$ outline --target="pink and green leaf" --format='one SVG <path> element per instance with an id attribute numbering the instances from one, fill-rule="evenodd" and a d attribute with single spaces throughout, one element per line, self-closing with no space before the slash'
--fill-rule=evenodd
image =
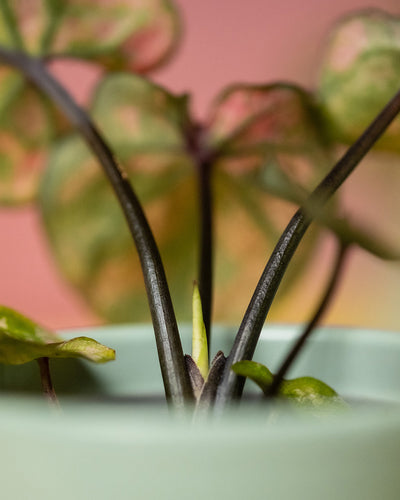
<path id="1" fill-rule="evenodd" d="M 257 173 L 258 181 L 263 181 L 263 173 L 267 170 L 270 163 L 276 164 L 293 180 L 305 186 L 312 184 L 321 174 L 327 166 L 327 162 L 330 158 L 328 145 L 320 127 L 320 118 L 313 97 L 298 87 L 287 84 L 275 84 L 262 86 L 238 85 L 230 87 L 216 99 L 209 121 L 210 141 L 217 152 L 222 164 L 222 168 L 229 170 L 233 175 L 248 177 Z"/>
<path id="2" fill-rule="evenodd" d="M 384 105 L 398 90 L 400 78 L 400 18 L 388 14 L 378 10 L 368 10 L 347 17 L 337 24 L 330 37 L 325 54 L 318 91 L 321 107 L 325 114 L 326 122 L 334 139 L 350 144 L 361 134 L 372 119 L 382 109 Z M 381 148 L 400 152 L 400 118 L 397 118 L 389 128 L 378 144 Z"/>
<path id="3" fill-rule="evenodd" d="M 217 97 L 209 118 L 209 140 L 212 147 L 217 153 L 216 174 L 215 180 L 218 195 L 225 207 L 226 217 L 232 219 L 240 213 L 247 217 L 248 237 L 243 237 L 243 242 L 248 241 L 252 248 L 265 248 L 265 239 L 271 243 L 276 240 L 293 211 L 293 204 L 303 201 L 306 194 L 318 181 L 330 163 L 331 152 L 320 126 L 320 117 L 312 96 L 300 88 L 289 84 L 267 85 L 235 85 L 228 88 Z M 243 248 L 243 255 L 231 249 L 228 224 L 224 225 L 227 230 L 224 238 L 222 254 L 236 256 L 231 268 L 239 280 L 245 279 L 244 275 L 256 277 L 258 271 L 249 268 L 250 263 L 242 256 L 252 250 Z M 290 275 L 284 285 L 285 290 L 297 279 L 313 254 L 316 233 L 301 247 L 296 265 L 291 267 Z M 254 256 L 252 265 L 262 269 L 264 256 Z M 242 278 L 237 275 L 247 268 Z M 225 266 L 228 259 L 224 257 Z"/>
<path id="4" fill-rule="evenodd" d="M 180 37 L 180 21 L 178 13 L 171 0 L 112 0 L 21 0 L 15 1 L 3 0 L 0 5 L 0 41 L 4 46 L 23 49 L 34 55 L 72 57 L 91 60 L 113 69 L 123 69 L 138 72 L 145 72 L 158 66 L 166 60 L 174 50 Z"/>
<path id="5" fill-rule="evenodd" d="M 47 57 L 63 56 L 87 59 L 113 69 L 127 69 L 141 73 L 159 65 L 170 55 L 179 37 L 179 16 L 173 4 L 168 0 L 151 0 L 144 3 L 138 0 L 121 0 L 110 2 L 106 0 L 21 0 L 17 1 L 3 0 L 0 4 L 0 42 L 4 47 L 25 50 L 30 54 Z M 0 203 L 12 204 L 30 201 L 36 196 L 38 181 L 46 161 L 50 142 L 62 132 L 57 121 L 57 114 L 52 105 L 27 85 L 21 77 L 4 68 L 0 68 Z"/>
<path id="6" fill-rule="evenodd" d="M 193 229 L 195 192 L 192 177 L 194 169 L 185 151 L 180 122 L 185 115 L 184 102 L 140 77 L 129 75 L 116 75 L 102 83 L 94 101 L 93 115 L 124 166 L 144 206 L 154 232 L 169 275 L 172 293 L 176 300 L 178 314 L 190 315 L 191 284 L 194 274 L 194 240 Z M 143 288 L 139 263 L 132 249 L 132 241 L 114 196 L 101 170 L 86 147 L 78 138 L 70 137 L 57 145 L 52 151 L 48 169 L 44 175 L 40 195 L 40 203 L 43 217 L 56 258 L 67 278 L 84 293 L 96 310 L 111 321 L 123 321 L 148 319 L 148 309 Z"/>
<path id="7" fill-rule="evenodd" d="M 172 2 L 168 0 L 148 0 L 144 2 L 137 0 L 115 0 L 111 2 L 102 0 L 69 0 L 60 2 L 59 15 L 52 18 L 57 28 L 51 30 L 52 36 L 47 37 L 46 53 L 58 56 L 74 57 L 91 60 L 113 69 L 122 69 L 137 72 L 145 72 L 158 66 L 165 61 L 174 50 L 180 36 L 180 24 L 178 14 Z"/>
<path id="8" fill-rule="evenodd" d="M 21 77 L 12 71 L 5 68 L 0 68 L 0 202 L 10 204 L 30 201 L 36 196 L 38 181 L 44 166 L 47 150 L 53 135 L 53 117 L 46 101 L 38 96 L 24 81 Z"/>
<path id="9" fill-rule="evenodd" d="M 87 149 L 77 138 L 72 137 L 55 147 L 50 159 L 49 168 L 44 176 L 40 196 L 40 205 L 51 247 L 60 267 L 67 279 L 83 292 L 90 304 L 104 317 L 111 321 L 136 321 L 148 319 L 149 315 L 139 262 L 133 250 L 131 237 L 114 196 L 103 174 Z M 178 314 L 190 312 L 190 282 L 188 272 L 193 277 L 194 258 L 193 239 L 194 195 L 187 166 L 180 157 L 147 156 L 142 154 L 136 157 L 139 171 L 135 172 L 135 162 L 124 163 L 139 195 L 142 199 L 169 275 L 172 294 L 176 300 Z M 157 182 L 151 182 L 156 176 Z"/>

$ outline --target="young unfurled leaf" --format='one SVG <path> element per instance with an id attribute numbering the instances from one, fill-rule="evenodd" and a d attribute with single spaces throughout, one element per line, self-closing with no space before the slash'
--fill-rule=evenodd
<path id="1" fill-rule="evenodd" d="M 312 377 L 300 377 L 292 380 L 285 380 L 281 383 L 278 395 L 284 398 L 289 398 L 300 404 L 317 406 L 322 405 L 331 400 L 339 404 L 341 400 L 337 393 L 329 386 L 323 382 Z M 267 395 L 273 380 L 273 376 L 267 367 L 259 363 L 252 361 L 245 360 L 236 363 L 232 366 L 232 370 L 238 375 L 250 378 L 261 388 L 263 392 Z"/>
<path id="2" fill-rule="evenodd" d="M 112 349 L 103 345 L 92 339 L 85 337 L 78 337 L 68 341 L 64 341 L 56 334 L 42 327 L 23 315 L 11 309 L 4 306 L 0 306 L 0 363 L 17 365 L 41 358 L 83 358 L 98 363 L 103 363 L 115 359 L 115 351 Z"/>
<path id="3" fill-rule="evenodd" d="M 324 59 L 318 92 L 322 108 L 333 138 L 350 144 L 355 140 L 389 100 L 398 90 L 400 78 L 400 18 L 388 14 L 379 10 L 367 10 L 347 17 L 337 24 L 330 37 Z M 400 152 L 400 120 L 398 116 L 378 143 L 379 147 Z"/>
<path id="4" fill-rule="evenodd" d="M 197 284 L 194 285 L 192 304 L 193 325 L 192 342 L 192 357 L 198 368 L 204 380 L 207 378 L 209 369 L 208 358 L 208 346 L 205 326 L 203 321 L 202 304 L 199 289 Z"/>

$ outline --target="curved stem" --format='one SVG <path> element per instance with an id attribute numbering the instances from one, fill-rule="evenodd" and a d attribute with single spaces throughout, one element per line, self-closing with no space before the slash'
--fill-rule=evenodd
<path id="1" fill-rule="evenodd" d="M 25 77 L 29 81 L 55 103 L 71 123 L 80 133 L 92 151 L 98 159 L 118 198 L 136 245 L 141 264 L 153 322 L 164 385 L 167 399 L 177 406 L 183 406 L 185 402 L 193 397 L 189 379 L 184 362 L 183 352 L 171 299 L 163 267 L 158 249 L 141 206 L 131 186 L 126 174 L 117 163 L 110 149 L 85 112 L 80 108 L 66 91 L 47 71 L 41 62 L 23 53 L 8 50 L 0 47 L 0 61 L 20 71 Z"/>
<path id="2" fill-rule="evenodd" d="M 237 397 L 242 393 L 244 382 L 243 378 L 238 376 L 231 370 L 231 366 L 236 362 L 247 359 L 252 359 L 263 325 L 274 297 L 288 265 L 312 220 L 311 214 L 315 213 L 315 208 L 322 207 L 343 183 L 379 138 L 400 111 L 400 90 L 386 106 L 361 136 L 350 148 L 311 194 L 307 202 L 295 214 L 289 223 L 278 242 L 262 274 L 245 314 L 226 364 L 222 381 L 219 388 L 216 400 L 216 408 L 219 412 L 228 402 Z M 312 210 L 307 210 L 307 206 L 311 206 Z"/>
<path id="3" fill-rule="evenodd" d="M 276 395 L 285 376 L 295 359 L 326 311 L 333 297 L 339 283 L 344 268 L 345 258 L 347 255 L 349 247 L 345 244 L 340 243 L 331 275 L 321 300 L 304 331 L 294 344 L 287 355 L 277 372 L 269 389 L 268 396 L 272 397 Z"/>

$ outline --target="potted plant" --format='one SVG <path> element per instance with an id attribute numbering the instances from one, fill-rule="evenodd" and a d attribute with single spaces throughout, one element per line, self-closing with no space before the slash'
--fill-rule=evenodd
<path id="1" fill-rule="evenodd" d="M 294 85 L 234 86 L 219 97 L 210 125 L 198 124 L 189 113 L 187 96 L 177 97 L 137 76 L 118 74 L 104 78 L 92 109 L 103 132 L 50 74 L 44 64 L 51 58 L 79 55 L 115 68 L 138 64 L 125 47 L 134 48 L 147 32 L 174 25 L 175 15 L 170 2 L 154 2 L 155 18 L 144 16 L 141 7 L 130 25 L 125 5 L 77 6 L 73 2 L 45 3 L 33 9 L 36 15 L 46 11 L 45 29 L 32 39 L 22 12 L 6 2 L 0 4 L 4 29 L 0 50 L 8 120 L 4 124 L 4 147 L 12 149 L 25 124 L 16 112 L 21 102 L 43 106 L 53 126 L 22 138 L 35 152 L 55 134 L 63 135 L 66 126 L 53 106 L 73 125 L 104 170 L 122 208 L 139 255 L 151 312 L 162 382 L 148 327 L 131 325 L 96 329 L 93 335 L 112 349 L 91 340 L 92 331 L 71 332 L 65 341 L 6 306 L 0 309 L 0 346 L 3 391 L 0 416 L 3 448 L 3 490 L 7 497 L 109 498 L 116 493 L 123 498 L 179 498 L 213 496 L 240 498 L 245 494 L 287 498 L 397 498 L 399 487 L 399 365 L 400 336 L 372 331 L 321 330 L 316 337 L 309 339 L 334 293 L 348 250 L 356 244 L 382 258 L 398 259 L 398 252 L 341 215 L 335 193 L 400 112 L 400 92 L 385 104 L 391 83 L 396 90 L 396 44 L 394 19 L 381 12 L 366 12 L 343 23 L 346 35 L 352 23 L 375 35 L 349 61 L 357 65 L 356 84 L 379 62 L 385 69 L 385 89 L 373 93 L 376 118 L 365 124 L 363 101 L 350 122 L 341 116 L 347 100 L 360 95 L 360 87 L 350 85 L 354 67 L 339 65 L 333 49 L 318 102 L 313 95 Z M 231 327 L 211 327 L 213 267 L 213 212 L 212 181 L 217 169 L 226 180 L 244 169 L 248 175 L 240 177 L 252 195 L 248 198 L 238 182 L 231 183 L 253 213 L 263 216 L 253 197 L 257 186 L 300 206 L 281 235 L 264 269 L 233 343 Z M 118 163 L 103 133 L 115 144 L 122 160 L 151 165 L 162 189 L 179 163 L 195 165 L 200 196 L 200 265 L 193 297 L 193 329 L 178 326 L 158 248 L 128 175 Z M 285 327 L 262 328 L 286 268 L 312 221 L 333 231 L 339 242 L 333 273 L 314 315 L 304 330 Z M 42 212 L 59 259 L 70 263 L 74 256 L 58 231 L 73 216 L 78 227 L 88 194 L 84 188 L 89 184 L 99 213 L 109 201 L 88 158 L 88 150 L 73 137 L 64 137 L 52 149 L 41 189 Z M 70 360 L 54 363 L 53 382 L 63 401 L 56 415 L 39 398 L 21 394 L 38 386 L 31 360 L 39 360 L 42 385 L 53 404 L 55 399 L 47 358 L 85 357 L 95 361 L 109 361 L 116 349 L 118 360 L 100 368 Z M 351 146 L 310 192 L 305 182 L 294 179 L 289 166 L 315 165 L 328 158 L 333 140 L 350 141 Z M 81 22 L 95 28 L 111 19 L 110 38 L 88 40 L 84 30 L 71 34 L 70 23 Z M 101 221 L 94 251 L 100 261 L 104 258 Z M 245 376 L 254 380 L 263 391 L 243 393 Z M 123 124 L 130 121 L 137 129 L 137 136 L 127 141 Z M 380 146 L 391 148 L 397 139 L 395 125 Z M 148 158 L 148 144 L 161 149 L 163 161 Z M 287 380 L 285 376 L 307 341 L 307 348 Z M 391 57 L 380 59 L 382 32 Z M 83 226 L 75 245 L 87 250 Z M 229 120 L 232 102 L 242 111 Z M 45 95 L 39 101 L 25 81 Z M 141 135 L 143 123 L 150 126 L 150 137 Z M 154 112 L 155 118 L 143 113 L 143 102 Z M 106 223 L 118 232 L 120 226 L 111 219 Z M 340 28 L 332 45 L 340 47 Z M 151 23 L 136 24 L 140 14 Z M 251 361 L 257 347 L 257 359 L 269 367 Z M 136 104 L 134 111 L 125 104 L 129 98 Z M 209 363 L 209 350 L 218 352 Z M 112 239 L 117 256 L 121 247 Z M 74 266 L 75 276 L 85 272 Z M 168 46 L 156 60 L 170 51 Z M 163 387 L 166 398 L 159 399 Z"/>

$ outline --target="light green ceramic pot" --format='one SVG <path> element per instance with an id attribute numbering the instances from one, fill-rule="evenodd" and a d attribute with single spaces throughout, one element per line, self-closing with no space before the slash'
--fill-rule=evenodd
<path id="1" fill-rule="evenodd" d="M 189 419 L 171 416 L 164 405 L 156 400 L 162 389 L 152 330 L 149 326 L 124 326 L 67 332 L 66 337 L 85 334 L 117 349 L 117 362 L 102 366 L 66 361 L 54 363 L 54 377 L 63 409 L 61 414 L 51 412 L 41 397 L 33 393 L 38 387 L 38 375 L 35 363 L 19 367 L 0 367 L 0 443 L 1 499 L 111 500 L 168 499 L 181 500 L 204 499 L 337 500 L 400 499 L 400 333 L 326 328 L 319 331 L 309 343 L 290 376 L 310 375 L 320 377 L 353 403 L 353 409 L 333 415 L 316 415 L 311 412 L 271 416 L 265 407 L 258 405 L 232 410 L 218 421 L 191 423 Z M 264 330 L 255 358 L 274 370 L 298 332 L 295 327 L 273 326 Z M 228 352 L 232 341 L 233 328 L 215 328 L 215 347 Z M 189 328 L 183 328 L 185 349 L 188 353 Z"/>

